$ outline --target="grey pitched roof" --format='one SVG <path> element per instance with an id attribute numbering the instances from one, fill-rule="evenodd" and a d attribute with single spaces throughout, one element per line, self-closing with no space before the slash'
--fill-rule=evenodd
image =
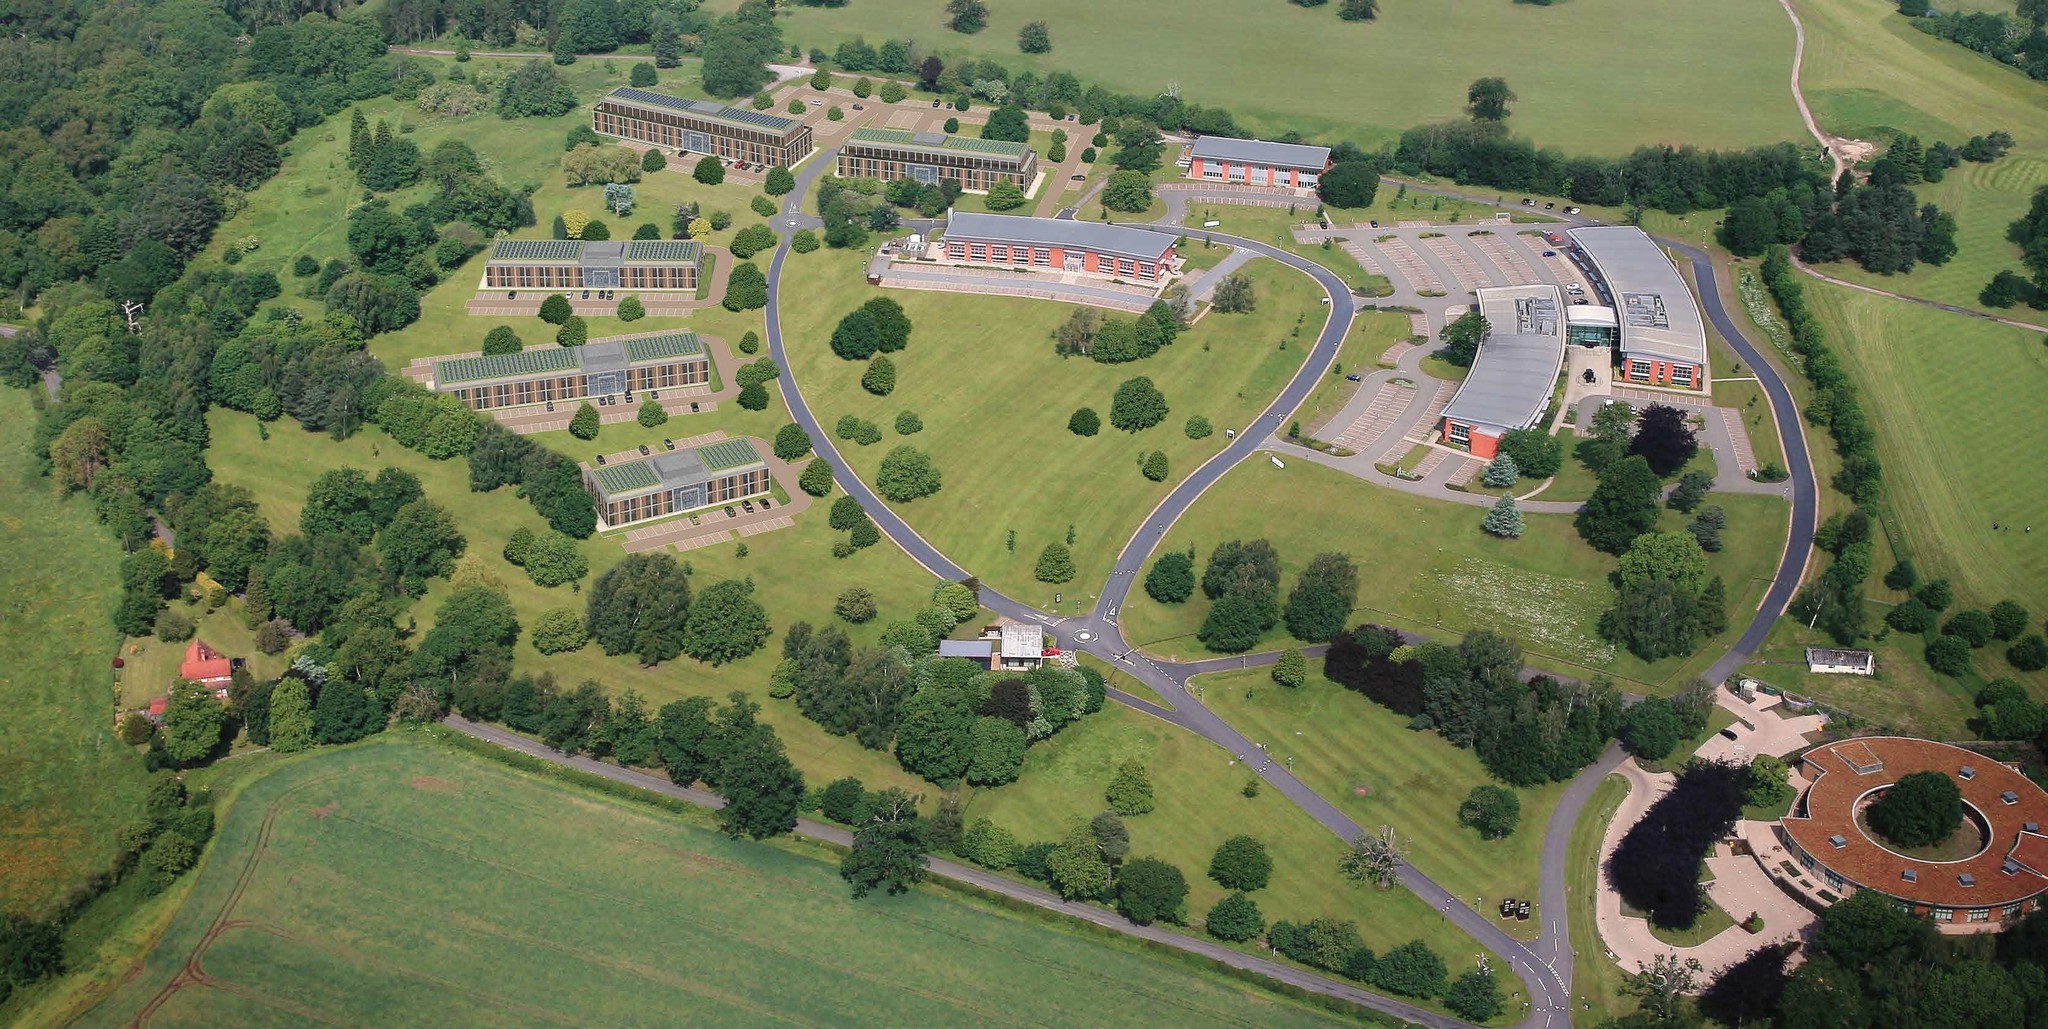
<path id="1" fill-rule="evenodd" d="M 1048 246 L 1081 248 L 1114 255 L 1146 260 L 1158 260 L 1177 240 L 1176 234 L 1092 221 L 1040 218 L 961 212 L 956 210 L 949 213 L 945 237 Z"/>
<path id="2" fill-rule="evenodd" d="M 1547 408 L 1564 356 L 1562 305 L 1557 288 L 1549 284 L 1500 288 L 1483 288 L 1478 291 L 1480 312 L 1489 322 L 1489 334 L 1481 346 L 1468 376 L 1444 411 L 1445 419 L 1498 431 L 1531 427 Z"/>
<path id="3" fill-rule="evenodd" d="M 1326 147 L 1204 135 L 1193 144 L 1191 156 L 1196 158 L 1251 163 L 1276 167 L 1308 169 L 1319 172 L 1329 163 L 1330 148 Z"/>
<path id="4" fill-rule="evenodd" d="M 941 640 L 938 644 L 937 655 L 942 658 L 964 658 L 986 662 L 994 652 L 995 641 L 984 639 L 974 640 Z"/>
<path id="5" fill-rule="evenodd" d="M 1640 355 L 1707 365 L 1707 349 L 1703 316 L 1687 284 L 1665 252 L 1639 228 L 1632 226 L 1600 226 L 1570 229 L 1567 234 L 1583 249 L 1609 288 L 1621 322 L 1620 347 L 1624 355 Z"/>

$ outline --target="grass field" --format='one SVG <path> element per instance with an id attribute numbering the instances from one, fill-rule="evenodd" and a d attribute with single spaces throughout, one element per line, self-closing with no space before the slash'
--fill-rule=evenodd
<path id="1" fill-rule="evenodd" d="M 1879 452 L 1885 468 L 1887 505 L 1903 527 L 1922 577 L 1949 576 L 1957 585 L 1959 604 L 1978 607 L 2012 596 L 2036 611 L 2048 611 L 2048 520 L 2026 532 L 2048 496 L 2048 482 L 2014 462 L 2013 456 L 2040 453 L 2048 444 L 2048 422 L 2039 417 L 2037 399 L 2048 386 L 2048 351 L 2035 334 L 1836 287 L 1809 286 L 1808 298 L 1862 391 L 1878 431 Z"/>
<path id="2" fill-rule="evenodd" d="M 1349 883 L 1336 869 L 1344 844 L 1284 797 L 1269 789 L 1250 799 L 1240 789 L 1251 776 L 1242 763 L 1211 743 L 1115 704 L 1032 749 L 1018 785 L 975 795 L 966 812 L 968 818 L 987 817 L 1015 834 L 1020 841 L 1059 840 L 1072 818 L 1088 818 L 1106 808 L 1102 793 L 1121 761 L 1134 758 L 1145 765 L 1154 783 L 1156 810 L 1124 820 L 1132 835 L 1132 856 L 1156 856 L 1181 868 L 1191 886 L 1187 910 L 1197 919 L 1227 893 L 1205 874 L 1215 848 L 1231 835 L 1250 834 L 1265 843 L 1274 861 L 1274 876 L 1267 888 L 1251 893 L 1268 920 L 1284 918 L 1298 922 L 1326 916 L 1356 919 L 1367 944 L 1379 952 L 1421 937 L 1458 971 L 1470 963 L 1471 939 L 1452 927 L 1407 890 L 1383 892 Z"/>
<path id="3" fill-rule="evenodd" d="M 1247 315 L 1209 315 L 1152 358 L 1114 366 L 1056 356 L 1050 334 L 1074 308 L 1042 300 L 892 289 L 916 326 L 907 349 L 891 356 L 898 370 L 898 386 L 889 397 L 871 396 L 859 383 L 866 364 L 838 359 L 827 344 L 835 322 L 875 292 L 862 279 L 866 255 L 822 251 L 784 265 L 784 295 L 804 299 L 784 312 L 783 332 L 794 372 L 820 422 L 828 427 L 850 413 L 883 428 L 885 440 L 867 448 L 841 441 L 839 447 L 858 473 L 871 479 L 886 451 L 903 441 L 929 452 L 944 481 L 937 495 L 899 506 L 899 512 L 934 545 L 969 571 L 1018 600 L 1067 614 L 1088 608 L 1118 549 L 1169 487 L 1227 444 L 1222 429 L 1246 425 L 1298 368 L 1326 316 L 1312 279 L 1269 261 L 1248 265 L 1259 295 L 1257 310 Z M 1172 409 L 1161 424 L 1131 435 L 1108 425 L 1111 398 L 1120 381 L 1150 376 Z M 1042 548 L 1065 538 L 1071 525 L 1076 577 L 1064 587 L 1037 583 L 1032 576 Z M 1085 439 L 1066 430 L 1070 414 L 1086 405 L 1102 418 L 1101 434 Z M 1167 454 L 1169 481 L 1156 484 L 1141 476 L 1138 463 L 1153 449 Z M 898 411 L 916 411 L 925 430 L 905 440 L 890 431 Z M 1216 431 L 1204 440 L 1188 440 L 1183 430 L 1189 415 L 1208 416 Z"/>
<path id="4" fill-rule="evenodd" d="M 502 543 L 517 526 L 541 529 L 545 524 L 509 487 L 485 494 L 469 493 L 464 461 L 434 462 L 395 444 L 373 427 L 342 443 L 277 422 L 266 441 L 258 438 L 251 416 L 218 410 L 212 414 L 210 459 L 219 479 L 249 487 L 276 531 L 295 528 L 307 485 L 323 470 L 346 464 L 370 471 L 391 464 L 419 475 L 428 498 L 449 507 L 482 563 L 505 586 L 523 625 L 531 626 L 541 612 L 557 606 L 582 611 L 584 596 L 567 586 L 544 589 L 502 558 Z M 794 527 L 748 538 L 749 557 L 737 558 L 733 546 L 714 546 L 679 555 L 694 570 L 693 583 L 700 587 L 718 579 L 751 575 L 777 637 L 798 618 L 820 625 L 831 620 L 836 594 L 852 584 L 865 585 L 875 593 L 882 617 L 863 626 L 842 625 L 858 643 L 871 643 L 887 620 L 910 616 L 927 605 L 931 578 L 892 545 L 877 545 L 844 560 L 830 557 L 831 542 L 843 536 L 829 529 L 821 513 L 800 518 Z M 596 678 L 616 693 L 630 688 L 659 703 L 692 694 L 722 699 L 733 689 L 752 691 L 765 704 L 761 719 L 775 724 L 796 763 L 816 782 L 852 773 L 875 785 L 915 785 L 886 753 L 863 750 L 850 738 L 830 737 L 785 702 L 767 701 L 762 690 L 780 651 L 775 642 L 742 661 L 716 669 L 683 657 L 648 669 L 629 656 L 607 657 L 594 645 L 569 654 L 542 656 L 522 637 L 514 657 L 521 671 L 552 671 L 565 685 Z M 625 556 L 617 539 L 599 536 L 581 544 L 594 578 Z M 431 626 L 433 613 L 452 586 L 438 578 L 413 612 L 422 632 Z"/>
<path id="5" fill-rule="evenodd" d="M 1465 903 L 1475 895 L 1496 903 L 1503 897 L 1535 897 L 1544 826 L 1562 791 L 1562 783 L 1517 791 L 1522 807 L 1520 829 L 1503 841 L 1488 841 L 1456 822 L 1456 811 L 1473 787 L 1493 781 L 1472 751 L 1456 748 L 1433 733 L 1408 730 L 1407 719 L 1323 678 L 1320 660 L 1310 662 L 1309 685 L 1295 690 L 1276 685 L 1264 669 L 1197 676 L 1204 703 L 1255 742 L 1265 742 L 1274 761 L 1293 759 L 1292 769 L 1302 780 L 1368 830 L 1387 823 L 1414 842 L 1409 861 Z M 1502 924 L 1510 934 L 1532 939 L 1541 918 Z"/>
<path id="6" fill-rule="evenodd" d="M 1971 136 L 2002 128 L 2015 138 L 2014 151 L 1991 165 L 1965 164 L 1949 172 L 1942 183 L 1919 187 L 1921 198 L 1957 215 L 1959 253 L 1946 267 L 1921 266 L 1906 276 L 1873 276 L 1846 262 L 1827 267 L 1830 275 L 1975 308 L 1977 293 L 1998 269 L 2019 269 L 2018 250 L 2004 239 L 2007 223 L 2024 212 L 2034 188 L 2048 182 L 2048 123 L 2040 115 L 2048 100 L 2048 86 L 1962 47 L 1916 30 L 1884 0 L 1796 0 L 1809 40 L 1802 75 L 1808 101 L 1827 130 L 1885 145 L 1894 133 L 1914 133 L 1926 144 L 1938 139 L 1955 145 Z M 2048 316 L 2021 308 L 2015 316 L 2048 325 Z"/>
<path id="7" fill-rule="evenodd" d="M 1623 972 L 1605 953 L 1596 924 L 1597 871 L 1600 847 L 1606 828 L 1629 791 L 1626 779 L 1610 774 L 1597 785 L 1573 826 L 1569 840 L 1567 865 L 1571 938 L 1576 941 L 1574 964 L 1573 1024 L 1583 1029 L 1626 1014 L 1636 1008 L 1636 1002 L 1622 993 Z"/>
<path id="8" fill-rule="evenodd" d="M 1526 534 L 1520 540 L 1498 540 L 1477 531 L 1483 509 L 1392 491 L 1304 461 L 1282 470 L 1258 461 L 1233 469 L 1173 527 L 1159 552 L 1195 546 L 1199 563 L 1222 540 L 1264 537 L 1272 541 L 1283 559 L 1283 589 L 1291 587 L 1294 575 L 1320 550 L 1346 550 L 1364 571 L 1356 621 L 1377 621 L 1446 638 L 1477 628 L 1491 628 L 1519 640 L 1532 663 L 1579 675 L 1598 671 L 1660 689 L 1681 685 L 1718 650 L 1710 640 L 1692 657 L 1647 664 L 1597 638 L 1596 622 L 1613 597 L 1604 580 L 1613 560 L 1580 542 L 1567 515 L 1525 514 Z M 1713 494 L 1729 515 L 1728 548 L 1710 557 L 1710 569 L 1728 582 L 1731 631 L 1738 632 L 1774 570 L 1784 536 L 1786 505 L 1772 496 Z M 1199 597 L 1180 605 L 1162 605 L 1135 589 L 1120 616 L 1127 638 L 1154 652 L 1185 660 L 1206 653 L 1193 637 L 1209 606 Z M 1292 643 L 1278 626 L 1266 638 L 1265 648 Z M 1666 511 L 1665 529 L 1681 528 L 1683 517 Z M 1277 507 L 1265 498 L 1285 497 Z"/>
<path id="9" fill-rule="evenodd" d="M 7 388 L 0 397 L 0 484 L 11 496 L 0 508 L 0 534 L 9 557 L 0 563 L 0 587 L 10 599 L 0 613 L 0 702 L 9 714 L 0 725 L 0 869 L 0 912 L 47 913 L 74 884 L 112 864 L 118 830 L 140 813 L 144 775 L 139 754 L 115 739 L 111 665 L 121 638 L 109 620 L 118 597 L 119 548 L 94 517 L 89 500 L 77 497 L 61 500 L 38 471 L 29 450 L 35 415 L 27 391 Z"/>
<path id="10" fill-rule="evenodd" d="M 192 897 L 137 975 L 83 1019 L 86 1026 L 123 1024 L 155 1003 L 150 1023 L 173 1026 L 330 1021 L 390 1025 L 668 1021 L 682 1012 L 702 1023 L 887 1021 L 902 1024 L 1053 1024 L 1104 1019 L 1119 1024 L 1336 1025 L 1342 1020 L 1215 977 L 1034 921 L 1002 916 L 931 890 L 855 903 L 818 851 L 731 841 L 697 823 L 519 773 L 415 739 L 389 735 L 348 750 L 321 752 L 284 765 L 245 791 L 227 818 Z M 181 968 L 204 969 L 205 982 L 171 984 Z"/>
<path id="11" fill-rule="evenodd" d="M 1620 153 L 1653 141 L 1720 146 L 1799 138 L 1798 118 L 1784 87 L 1792 53 L 1791 27 L 1774 4 L 1761 0 L 1714 8 L 1648 7 L 1623 0 L 1581 0 L 1561 9 L 1473 4 L 1382 7 L 1376 22 L 1340 22 L 1333 7 L 1262 10 L 1257 18 L 1224 4 L 1173 5 L 1141 3 L 1107 7 L 1078 0 L 1049 0 L 1026 7 L 994 7 L 986 29 L 968 37 L 946 31 L 941 9 L 920 0 L 874 0 L 844 9 L 796 8 L 782 24 L 784 40 L 830 51 L 844 38 L 910 38 L 944 57 L 985 56 L 1041 75 L 1060 68 L 1122 92 L 1149 95 L 1174 86 L 1187 101 L 1229 108 L 1247 128 L 1273 135 L 1291 129 L 1323 142 L 1349 138 L 1370 146 L 1416 123 L 1461 117 L 1467 84 L 1483 75 L 1503 75 L 1520 96 L 1511 125 L 1542 143 L 1581 152 Z M 1055 49 L 1040 58 L 1017 53 L 1014 39 L 1022 22 L 1047 20 Z M 1600 52 L 1598 61 L 1571 60 L 1562 54 Z M 734 0 L 717 0 L 710 8 L 730 10 Z M 1682 126 L 1668 114 L 1688 110 Z"/>
<path id="12" fill-rule="evenodd" d="M 1776 621 L 1763 647 L 1739 672 L 1773 686 L 1850 713 L 1860 718 L 1905 734 L 1940 739 L 1972 738 L 1966 722 L 1975 712 L 1972 686 L 1934 672 L 1925 665 L 1920 638 L 1894 633 L 1883 640 L 1863 642 L 1876 655 L 1877 669 L 1873 676 L 1811 674 L 1805 668 L 1803 646 L 1835 646 L 1823 633 L 1812 632 L 1796 619 L 1787 616 Z M 2001 670 L 1995 674 L 2014 674 L 1988 648 L 1974 652 L 1980 670 L 1995 663 Z M 1872 624 L 1878 624 L 1885 607 L 1874 603 L 1867 605 Z M 2032 676 L 2030 685 L 2039 693 L 2039 676 Z"/>

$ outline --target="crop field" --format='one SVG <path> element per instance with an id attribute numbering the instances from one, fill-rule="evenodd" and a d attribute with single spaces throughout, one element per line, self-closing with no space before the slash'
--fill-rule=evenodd
<path id="1" fill-rule="evenodd" d="M 1158 553 L 1194 546 L 1199 567 L 1218 542 L 1265 537 L 1280 551 L 1284 591 L 1317 551 L 1346 550 L 1361 569 L 1361 591 L 1353 620 L 1381 622 L 1444 638 L 1486 627 L 1519 640 L 1533 664 L 1580 675 L 1598 671 L 1647 686 L 1676 688 L 1717 653 L 1715 640 L 1704 643 L 1694 657 L 1647 664 L 1597 638 L 1597 619 L 1613 600 L 1605 578 L 1614 561 L 1579 541 L 1569 516 L 1525 513 L 1526 534 L 1519 540 L 1499 540 L 1478 531 L 1482 508 L 1423 498 L 1366 483 L 1339 471 L 1303 461 L 1282 470 L 1260 461 L 1234 468 L 1172 528 Z M 1717 493 L 1711 499 L 1728 511 L 1727 549 L 1710 557 L 1710 570 L 1728 583 L 1731 632 L 1740 632 L 1773 573 L 1783 542 L 1787 507 L 1776 497 Z M 1179 606 L 1158 603 L 1135 587 L 1120 616 L 1127 638 L 1148 650 L 1182 660 L 1207 655 L 1194 636 L 1209 606 L 1200 595 Z M 1277 625 L 1260 649 L 1296 644 Z M 1663 528 L 1676 531 L 1685 519 L 1667 510 Z M 1261 498 L 1286 497 L 1278 508 Z"/>
<path id="2" fill-rule="evenodd" d="M 1291 129 L 1325 142 L 1349 138 L 1370 146 L 1420 122 L 1462 117 L 1466 86 L 1478 76 L 1504 75 L 1521 98 L 1511 125 L 1545 145 L 1610 155 L 1659 141 L 1725 146 L 1799 138 L 1799 121 L 1785 86 L 1792 54 L 1791 26 L 1770 0 L 1746 0 L 1710 8 L 1588 0 L 1553 9 L 1469 1 L 1419 6 L 1382 5 L 1377 21 L 1350 24 L 1336 18 L 1336 7 L 1260 9 L 1256 17 L 1225 3 L 1099 5 L 1080 0 L 1049 0 L 1026 6 L 993 6 L 987 28 L 969 37 L 945 29 L 941 7 L 919 0 L 871 0 L 843 9 L 795 8 L 783 24 L 784 40 L 829 51 L 846 38 L 909 38 L 948 59 L 988 56 L 1015 70 L 1066 70 L 1120 92 L 1147 94 L 1174 87 L 1190 102 L 1226 107 L 1250 128 L 1270 135 Z M 1054 49 L 1036 58 L 1016 52 L 1016 31 L 1027 19 L 1048 21 Z M 711 8 L 730 10 L 734 0 L 717 0 Z M 1687 110 L 1682 127 L 1669 113 Z"/>
<path id="3" fill-rule="evenodd" d="M 1270 756 L 1277 761 L 1293 760 L 1292 770 L 1308 785 L 1369 831 L 1385 823 L 1414 842 L 1409 861 L 1458 898 L 1535 897 L 1544 825 L 1563 791 L 1562 783 L 1517 791 L 1522 807 L 1520 828 L 1504 840 L 1488 841 L 1456 822 L 1456 811 L 1473 787 L 1493 782 L 1472 751 L 1456 748 L 1434 733 L 1407 729 L 1408 719 L 1322 677 L 1320 660 L 1313 660 L 1307 686 L 1291 689 L 1274 684 L 1265 668 L 1196 676 L 1204 703 L 1254 741 L 1268 742 Z M 1538 920 L 1503 924 L 1509 934 L 1533 939 Z"/>
<path id="4" fill-rule="evenodd" d="M 1351 884 L 1336 869 L 1343 843 L 1283 796 L 1268 789 L 1249 799 L 1240 792 L 1250 775 L 1243 762 L 1213 744 L 1114 704 L 1032 748 L 1017 785 L 975 794 L 965 814 L 969 820 L 985 816 L 1026 842 L 1060 839 L 1072 819 L 1085 819 L 1105 809 L 1103 791 L 1121 761 L 1135 759 L 1145 765 L 1154 785 L 1156 809 L 1124 820 L 1131 835 L 1131 855 L 1159 857 L 1180 867 L 1192 887 L 1187 904 L 1191 918 L 1198 918 L 1227 893 L 1205 874 L 1215 848 L 1231 835 L 1248 834 L 1264 842 L 1275 864 L 1270 886 L 1252 893 L 1266 919 L 1306 920 L 1323 916 L 1356 919 L 1366 943 L 1381 952 L 1417 937 L 1425 940 L 1453 966 L 1453 975 L 1468 962 L 1473 940 L 1441 920 L 1429 921 L 1430 908 L 1406 890 L 1383 891 Z M 1264 675 L 1260 690 L 1277 689 Z"/>
<path id="5" fill-rule="evenodd" d="M 10 495 L 0 510 L 0 540 L 6 541 L 8 559 L 0 562 L 0 587 L 10 599 L 0 613 L 0 701 L 9 713 L 0 726 L 0 877 L 0 911 L 43 913 L 86 875 L 106 869 L 115 854 L 117 834 L 127 820 L 140 814 L 144 777 L 140 756 L 113 737 L 112 661 L 121 639 L 109 620 L 118 597 L 119 547 L 98 522 L 87 498 L 56 498 L 51 481 L 40 476 L 29 450 L 35 417 L 26 390 L 0 388 L 0 484 Z"/>
<path id="6" fill-rule="evenodd" d="M 1256 284 L 1258 309 L 1243 315 L 1210 314 L 1154 357 L 1113 366 L 1054 354 L 1052 332 L 1075 309 L 1070 305 L 1031 299 L 892 289 L 885 294 L 902 304 L 915 326 L 907 349 L 892 355 L 899 382 L 893 394 L 878 398 L 860 387 L 865 363 L 844 361 L 831 352 L 828 339 L 838 319 L 876 293 L 862 278 L 867 255 L 821 251 L 785 262 L 783 328 L 790 361 L 812 409 L 828 430 L 845 414 L 866 418 L 883 430 L 884 440 L 866 448 L 842 440 L 837 444 L 858 473 L 871 480 L 884 454 L 900 442 L 928 451 L 944 480 L 938 494 L 897 507 L 913 527 L 965 569 L 1016 599 L 1065 614 L 1087 609 L 1121 546 L 1172 485 L 1227 444 L 1223 429 L 1246 424 L 1296 371 L 1326 316 L 1312 279 L 1270 261 L 1246 265 Z M 1163 423 L 1134 434 L 1110 426 L 1111 398 L 1120 381 L 1150 376 L 1171 407 Z M 1039 552 L 1070 531 L 1076 577 L 1063 587 L 1033 581 Z M 1092 407 L 1103 421 L 1098 436 L 1078 437 L 1067 430 L 1068 417 L 1080 406 Z M 1153 449 L 1166 453 L 1170 470 L 1167 482 L 1153 483 L 1140 473 L 1139 463 Z M 907 409 L 922 417 L 923 432 L 902 438 L 891 431 L 896 414 Z M 1206 415 L 1215 429 L 1207 439 L 1190 440 L 1183 431 L 1189 415 Z"/>
<path id="7" fill-rule="evenodd" d="M 816 508 L 793 527 L 748 538 L 749 556 L 740 559 L 734 546 L 713 546 L 679 555 L 693 570 L 693 584 L 699 587 L 719 579 L 751 575 L 776 636 L 769 645 L 745 659 L 717 669 L 684 657 L 645 669 L 631 656 L 606 657 L 594 644 L 574 653 L 543 656 L 522 636 L 514 657 L 520 671 L 553 672 L 565 685 L 596 678 L 616 694 L 631 688 L 658 704 L 692 694 L 723 700 L 733 689 L 751 691 L 765 704 L 760 718 L 775 725 L 798 766 L 819 782 L 852 773 L 875 785 L 913 785 L 888 754 L 864 750 L 850 737 L 832 737 L 796 713 L 788 701 L 766 701 L 764 687 L 779 653 L 779 635 L 798 618 L 820 625 L 833 620 L 832 607 L 839 592 L 858 583 L 874 591 L 881 616 L 863 626 L 841 625 L 857 643 L 871 643 L 887 620 L 910 616 L 927 606 L 931 578 L 898 549 L 885 543 L 840 560 L 830 556 L 831 543 L 844 535 L 831 530 Z M 210 460 L 218 479 L 250 487 L 275 532 L 293 531 L 308 484 L 324 470 L 346 464 L 369 471 L 391 464 L 419 475 L 428 498 L 450 509 L 484 568 L 503 585 L 525 627 L 551 607 L 583 611 L 585 596 L 567 586 L 543 589 L 502 558 L 503 542 L 517 526 L 544 529 L 544 522 L 509 487 L 481 495 L 468 491 L 465 461 L 435 462 L 397 445 L 372 426 L 346 441 L 300 431 L 287 420 L 272 425 L 268 440 L 259 438 L 253 417 L 218 409 L 212 413 Z M 618 539 L 599 536 L 580 545 L 592 569 L 586 585 L 625 556 Z M 413 611 L 422 633 L 431 627 L 435 610 L 453 587 L 437 578 Z"/>
<path id="8" fill-rule="evenodd" d="M 2048 182 L 2048 123 L 2040 115 L 2048 100 L 2048 86 L 1983 56 L 1915 29 L 1884 0 L 1796 0 L 1808 40 L 1802 76 L 1808 100 L 1825 129 L 1883 146 L 1896 131 L 1917 134 L 1925 144 L 1938 139 L 1953 144 L 1999 128 L 2014 136 L 2015 148 L 2004 158 L 1990 165 L 1966 164 L 1950 171 L 1943 182 L 1917 187 L 1923 202 L 1932 202 L 1957 215 L 1959 252 L 1946 267 L 1921 266 L 1908 275 L 1874 276 L 1845 261 L 1826 268 L 1830 274 L 1886 289 L 1974 307 L 1978 292 L 1998 269 L 2020 269 L 2017 249 L 2004 239 L 2007 224 L 2026 210 L 2033 189 Z M 2021 308 L 2014 316 L 2048 325 L 2048 316 Z"/>
<path id="9" fill-rule="evenodd" d="M 1341 1020 L 1246 987 L 1038 922 L 1008 917 L 930 890 L 857 903 L 817 853 L 735 841 L 677 817 L 519 773 L 418 740 L 389 736 L 347 750 L 323 751 L 286 765 L 246 789 L 227 817 L 191 898 L 137 974 L 84 1018 L 85 1026 L 117 1025 L 141 1017 L 158 1026 L 338 1023 L 424 1025 L 672 1022 L 680 1012 L 703 1024 L 843 1022 L 851 1012 L 883 1012 L 902 1025 L 1183 1024 L 1338 1025 Z"/>
<path id="10" fill-rule="evenodd" d="M 1875 414 L 1888 506 L 1903 528 L 1922 577 L 1947 576 L 1954 580 L 1963 606 L 1983 606 L 2011 596 L 2035 611 L 2048 611 L 2048 517 L 2032 525 L 2048 497 L 2048 483 L 2015 460 L 2048 448 L 2048 424 L 2039 415 L 2038 399 L 2048 387 L 2048 352 L 2036 334 L 1840 288 L 1813 285 L 1806 292 Z"/>

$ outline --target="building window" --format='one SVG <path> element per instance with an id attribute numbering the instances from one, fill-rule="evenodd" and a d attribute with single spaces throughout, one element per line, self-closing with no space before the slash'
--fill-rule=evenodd
<path id="1" fill-rule="evenodd" d="M 1931 912 L 1930 917 L 1933 921 L 1946 923 L 1953 921 L 1953 914 L 1952 909 L 1944 907 L 1934 907 Z"/>
<path id="2" fill-rule="evenodd" d="M 1032 253 L 1032 263 L 1036 265 L 1049 265 L 1051 261 L 1051 255 L 1050 250 L 1043 248 L 1033 248 Z"/>
<path id="3" fill-rule="evenodd" d="M 1991 912 L 1987 909 L 1971 909 L 1967 911 L 1967 921 L 1972 922 L 1980 922 L 1989 921 Z"/>
<path id="4" fill-rule="evenodd" d="M 1470 427 L 1464 424 L 1452 422 L 1448 424 L 1446 437 L 1449 442 L 1455 445 L 1464 446 L 1469 445 Z"/>
<path id="5" fill-rule="evenodd" d="M 1645 380 L 1649 379 L 1651 374 L 1651 362 L 1635 359 L 1631 359 L 1628 363 L 1628 377 L 1632 379 Z"/>
<path id="6" fill-rule="evenodd" d="M 1222 169 L 1218 164 L 1210 163 L 1204 166 L 1202 175 L 1207 178 L 1223 178 L 1223 173 Z"/>
<path id="7" fill-rule="evenodd" d="M 2001 918 L 2008 919 L 2016 917 L 2020 914 L 2021 908 L 2021 904 L 2011 904 L 2003 907 L 2001 911 Z"/>
<path id="8" fill-rule="evenodd" d="M 1687 365 L 1673 365 L 1671 373 L 1672 384 L 1689 387 L 1693 386 L 1694 367 Z"/>

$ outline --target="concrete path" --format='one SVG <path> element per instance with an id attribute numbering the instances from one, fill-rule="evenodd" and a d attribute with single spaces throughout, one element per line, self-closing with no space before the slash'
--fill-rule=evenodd
<path id="1" fill-rule="evenodd" d="M 1206 301 L 1225 278 L 1260 255 L 1241 249 L 1235 249 L 1213 267 L 1201 273 L 1189 282 L 1191 298 L 1196 301 Z"/>
<path id="2" fill-rule="evenodd" d="M 1726 730 L 1734 737 L 1717 734 L 1706 741 L 1695 753 L 1699 758 L 1716 761 L 1729 760 L 1745 763 L 1759 754 L 1781 757 L 1807 747 L 1807 734 L 1818 732 L 1825 722 L 1818 714 L 1786 717 L 1781 712 L 1782 696 L 1760 694 L 1755 701 L 1744 701 L 1730 689 L 1716 689 L 1716 698 L 1718 705 L 1736 715 L 1737 721 Z"/>

